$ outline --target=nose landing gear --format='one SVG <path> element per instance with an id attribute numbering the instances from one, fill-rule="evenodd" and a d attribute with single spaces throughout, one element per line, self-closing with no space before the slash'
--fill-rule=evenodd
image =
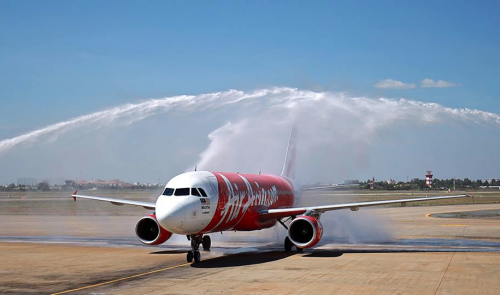
<path id="1" fill-rule="evenodd" d="M 193 261 L 193 257 L 194 257 L 193 251 L 189 251 L 187 254 L 187 262 L 190 263 Z"/>
<path id="2" fill-rule="evenodd" d="M 202 244 L 203 248 L 205 251 L 209 251 L 211 246 L 211 240 L 209 236 L 204 236 L 201 234 L 199 235 L 190 235 L 186 236 L 189 238 L 187 239 L 191 241 L 191 249 L 192 250 L 187 253 L 187 262 L 190 263 L 194 261 L 196 263 L 201 261 L 201 255 L 199 249 L 200 244 Z"/>

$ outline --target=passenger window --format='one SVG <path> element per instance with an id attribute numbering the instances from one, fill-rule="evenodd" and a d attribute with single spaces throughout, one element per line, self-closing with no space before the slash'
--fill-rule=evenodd
<path id="1" fill-rule="evenodd" d="M 191 188 L 191 194 L 195 196 L 201 197 L 201 196 L 197 188 Z"/>
<path id="2" fill-rule="evenodd" d="M 189 195 L 190 191 L 190 189 L 188 188 L 177 188 L 174 195 L 177 196 L 185 196 Z"/>
<path id="3" fill-rule="evenodd" d="M 172 195 L 174 191 L 174 189 L 172 188 L 166 188 L 163 194 L 164 195 L 168 196 L 172 196 Z"/>
<path id="4" fill-rule="evenodd" d="M 203 197 L 207 197 L 207 195 L 203 189 L 202 188 L 198 188 L 200 192 Z"/>

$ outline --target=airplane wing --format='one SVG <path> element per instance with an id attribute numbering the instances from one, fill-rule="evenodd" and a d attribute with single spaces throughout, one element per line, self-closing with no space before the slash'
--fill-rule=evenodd
<path id="1" fill-rule="evenodd" d="M 79 191 L 75 191 L 72 195 L 73 199 L 76 201 L 77 198 L 96 200 L 100 201 L 104 201 L 112 203 L 112 204 L 121 206 L 122 205 L 127 205 L 140 206 L 145 208 L 146 209 L 154 210 L 155 208 L 155 203 L 149 202 L 137 201 L 121 199 L 110 198 L 104 197 L 92 196 L 78 195 L 77 192 Z"/>
<path id="2" fill-rule="evenodd" d="M 359 184 L 336 184 L 332 185 L 322 186 L 314 187 L 310 187 L 302 188 L 302 191 L 315 191 L 320 190 L 339 189 L 352 188 L 359 187 Z"/>
<path id="3" fill-rule="evenodd" d="M 304 207 L 288 208 L 278 209 L 269 209 L 260 211 L 260 220 L 263 221 L 280 218 L 303 214 L 307 212 L 316 212 L 323 213 L 327 211 L 343 209 L 349 208 L 353 211 L 358 211 L 360 207 L 374 206 L 392 204 L 399 203 L 405 206 L 409 202 L 416 202 L 437 200 L 469 197 L 469 195 L 457 195 L 455 196 L 442 196 L 419 198 L 406 199 L 392 200 L 376 201 L 364 202 L 350 203 L 329 205 L 318 206 Z"/>

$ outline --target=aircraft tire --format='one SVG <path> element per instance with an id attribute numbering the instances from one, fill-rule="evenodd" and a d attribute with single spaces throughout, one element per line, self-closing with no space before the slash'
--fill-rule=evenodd
<path id="1" fill-rule="evenodd" d="M 305 250 L 303 248 L 297 247 L 296 248 L 297 252 L 301 253 Z"/>
<path id="2" fill-rule="evenodd" d="M 211 246 L 211 240 L 210 236 L 206 235 L 204 236 L 203 237 L 202 242 L 203 250 L 207 251 L 210 250 Z"/>
<path id="3" fill-rule="evenodd" d="M 290 252 L 292 250 L 293 244 L 289 238 L 290 237 L 286 237 L 284 243 L 284 247 L 286 252 Z"/>
<path id="4" fill-rule="evenodd" d="M 193 261 L 193 256 L 194 256 L 192 251 L 189 251 L 187 254 L 187 262 L 190 263 Z"/>
<path id="5" fill-rule="evenodd" d="M 194 254 L 194 259 L 195 263 L 197 263 L 201 261 L 201 255 L 199 251 L 195 251 Z"/>

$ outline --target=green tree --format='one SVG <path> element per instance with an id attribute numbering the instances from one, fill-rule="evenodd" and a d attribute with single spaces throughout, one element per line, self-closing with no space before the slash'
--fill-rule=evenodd
<path id="1" fill-rule="evenodd" d="M 50 188 L 49 184 L 45 181 L 38 183 L 37 188 L 38 190 L 42 191 L 46 191 L 50 190 Z"/>
<path id="2" fill-rule="evenodd" d="M 11 191 L 17 188 L 16 184 L 12 183 L 7 186 L 7 191 Z"/>

